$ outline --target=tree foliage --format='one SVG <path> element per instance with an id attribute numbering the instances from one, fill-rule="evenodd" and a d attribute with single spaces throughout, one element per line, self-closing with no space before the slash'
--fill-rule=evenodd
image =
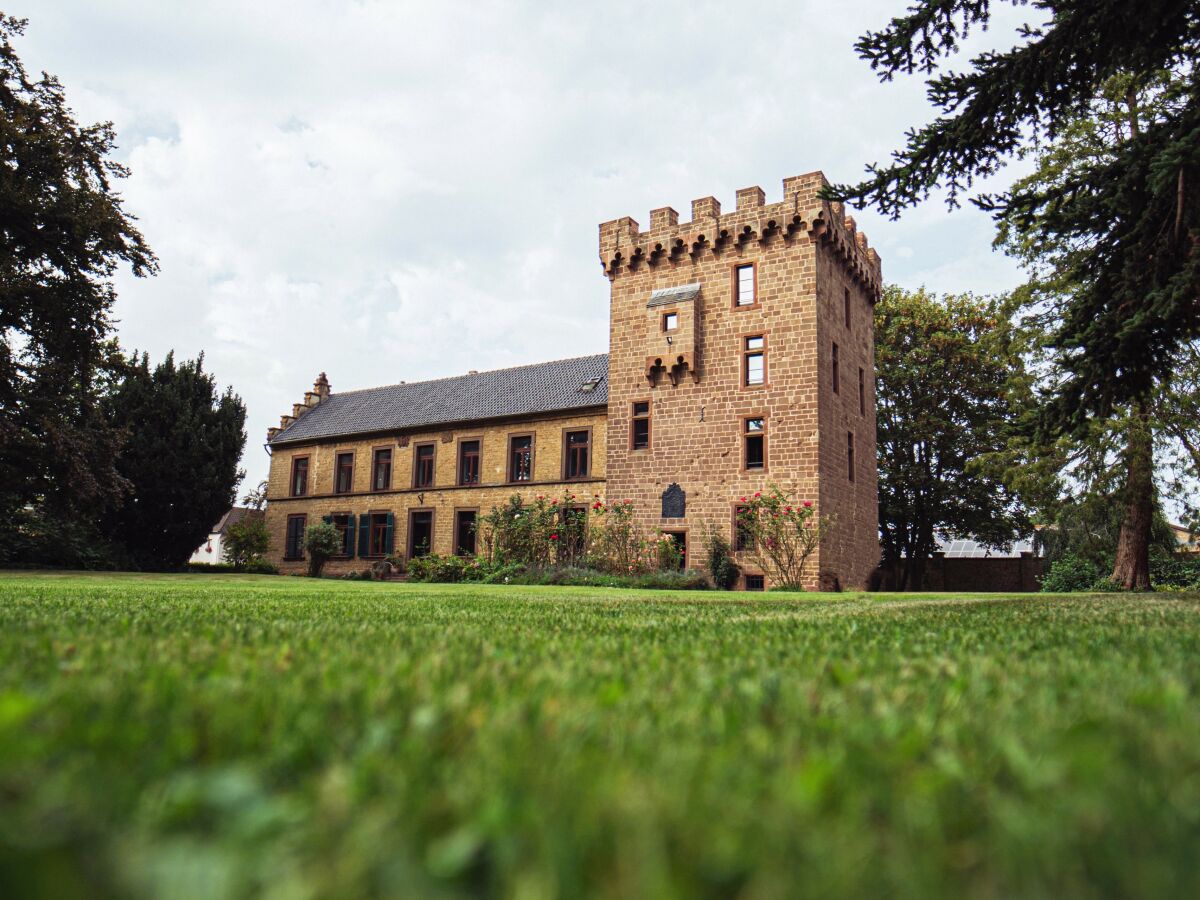
<path id="1" fill-rule="evenodd" d="M 247 516 L 229 527 L 223 541 L 223 551 L 227 561 L 243 569 L 260 561 L 269 549 L 270 538 L 262 516 L 251 517 Z"/>
<path id="2" fill-rule="evenodd" d="M 237 466 L 245 443 L 245 406 L 229 388 L 220 394 L 213 376 L 203 370 L 203 357 L 176 364 L 173 353 L 152 369 L 146 354 L 130 358 L 120 383 L 103 400 L 111 426 L 128 436 L 115 465 L 130 488 L 122 503 L 109 508 L 101 518 L 101 530 L 119 549 L 122 563 L 143 569 L 170 569 L 180 567 L 233 503 L 242 474 Z"/>
<path id="3" fill-rule="evenodd" d="M 1104 157 L 1078 160 L 1053 184 L 1019 184 L 1001 195 L 976 195 L 973 202 L 1003 218 L 1020 217 L 1035 236 L 1069 243 L 1074 250 L 1066 272 L 1075 286 L 1052 340 L 1067 375 L 1058 383 L 1048 422 L 1084 429 L 1089 417 L 1145 395 L 1150 384 L 1167 376 L 1180 346 L 1200 334 L 1200 88 L 1194 63 L 1200 54 L 1200 21 L 1195 0 L 1149 0 L 1136 4 L 1114 0 L 1038 0 L 1027 5 L 1043 20 L 1023 28 L 1011 49 L 977 55 L 965 71 L 940 71 L 971 29 L 987 26 L 993 5 L 983 0 L 921 0 L 881 31 L 865 35 L 856 47 L 885 80 L 919 71 L 927 76 L 928 98 L 940 113 L 931 123 L 909 132 L 905 145 L 887 165 L 870 167 L 864 183 L 832 187 L 828 196 L 867 203 L 893 216 L 942 187 L 953 205 L 983 177 L 992 175 L 1022 147 L 1058 140 L 1099 101 L 1115 76 L 1171 72 L 1178 87 L 1162 111 Z"/>
<path id="4" fill-rule="evenodd" d="M 308 526 L 305 533 L 305 549 L 308 560 L 308 573 L 310 577 L 319 577 L 327 561 L 342 551 L 343 538 L 341 533 L 332 523 L 320 522 Z"/>
<path id="5" fill-rule="evenodd" d="M 51 544 L 69 562 L 72 551 L 59 540 L 66 522 L 87 522 L 100 507 L 119 498 L 127 487 L 113 466 L 121 436 L 108 427 L 97 400 L 111 379 L 118 354 L 110 339 L 113 277 L 119 266 L 128 265 L 137 276 L 153 273 L 158 264 L 113 187 L 128 172 L 110 157 L 116 142 L 111 123 L 80 126 L 67 105 L 61 83 L 51 75 L 30 78 L 12 44 L 23 33 L 25 21 L 0 14 L 0 561 L 36 561 Z"/>
<path id="6" fill-rule="evenodd" d="M 903 567 L 902 589 L 919 590 L 922 584 L 925 562 L 936 548 L 938 534 L 970 537 L 992 547 L 1006 547 L 1030 526 L 1027 510 L 1018 496 L 988 463 L 990 457 L 1008 451 L 1016 422 L 1030 401 L 1021 358 L 1012 352 L 1009 333 L 1000 303 L 967 295 L 936 298 L 921 290 L 912 293 L 890 285 L 875 310 L 875 343 L 877 379 L 877 436 L 879 475 L 879 509 L 884 562 Z"/>

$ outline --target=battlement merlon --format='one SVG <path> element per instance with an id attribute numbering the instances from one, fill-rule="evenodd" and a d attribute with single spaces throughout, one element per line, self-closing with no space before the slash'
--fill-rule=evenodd
<path id="1" fill-rule="evenodd" d="M 634 271 L 643 265 L 675 264 L 696 259 L 701 253 L 718 253 L 750 241 L 805 240 L 822 243 L 841 258 L 849 273 L 865 288 L 872 304 L 882 295 L 881 257 L 869 246 L 866 235 L 858 231 L 853 218 L 846 215 L 843 204 L 819 199 L 818 192 L 829 183 L 820 171 L 783 179 L 783 201 L 766 205 L 764 192 L 757 186 L 737 190 L 735 211 L 722 214 L 720 202 L 710 196 L 692 201 L 691 222 L 678 222 L 678 213 L 669 206 L 650 211 L 650 230 L 641 232 L 637 221 L 628 216 L 599 225 L 599 257 L 610 280 L 624 271 Z"/>

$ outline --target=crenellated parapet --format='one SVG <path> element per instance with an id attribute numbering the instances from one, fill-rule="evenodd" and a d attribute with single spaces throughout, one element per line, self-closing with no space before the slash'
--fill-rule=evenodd
<path id="1" fill-rule="evenodd" d="M 882 294 L 881 260 L 840 203 L 821 199 L 818 192 L 829 183 L 820 171 L 783 179 L 783 201 L 766 205 L 764 191 L 758 186 L 737 190 L 735 211 L 722 214 L 720 202 L 711 196 L 692 201 L 691 221 L 680 223 L 678 213 L 670 207 L 651 210 L 649 230 L 641 231 L 637 221 L 627 216 L 599 225 L 600 260 L 609 279 L 645 266 L 678 265 L 697 261 L 704 254 L 719 255 L 749 242 L 792 241 L 805 240 L 823 244 L 842 261 L 849 274 L 863 286 L 873 303 Z"/>

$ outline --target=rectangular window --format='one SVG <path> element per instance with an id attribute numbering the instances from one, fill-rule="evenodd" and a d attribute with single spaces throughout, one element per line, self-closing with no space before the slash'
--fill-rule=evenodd
<path id="1" fill-rule="evenodd" d="M 307 516 L 304 514 L 288 515 L 286 522 L 286 534 L 284 558 L 291 560 L 299 560 L 304 558 L 304 544 Z"/>
<path id="2" fill-rule="evenodd" d="M 525 482 L 532 481 L 533 445 L 533 439 L 532 435 L 511 436 L 509 447 L 509 457 L 508 478 L 509 482 Z"/>
<path id="3" fill-rule="evenodd" d="M 855 481 L 855 455 L 854 436 L 853 432 L 847 432 L 847 455 L 848 479 L 851 483 Z"/>
<path id="4" fill-rule="evenodd" d="M 335 493 L 348 493 L 353 490 L 354 452 L 337 453 L 335 465 L 335 480 L 334 489 Z"/>
<path id="5" fill-rule="evenodd" d="M 455 512 L 455 554 L 459 556 L 474 556 L 476 552 L 476 531 L 477 513 L 473 510 L 460 510 Z"/>
<path id="6" fill-rule="evenodd" d="M 743 517 L 748 507 L 736 506 L 734 510 L 733 549 L 740 552 L 753 549 L 754 544 L 751 532 Z"/>
<path id="7" fill-rule="evenodd" d="M 290 496 L 305 496 L 307 493 L 308 481 L 309 461 L 309 457 L 298 457 L 292 460 L 292 470 L 290 488 Z"/>
<path id="8" fill-rule="evenodd" d="M 673 311 L 664 313 L 662 317 L 662 331 L 675 331 L 678 327 L 678 313 Z"/>
<path id="9" fill-rule="evenodd" d="M 744 446 L 744 468 L 748 470 L 766 470 L 766 430 L 765 419 L 761 417 L 751 417 L 744 420 L 743 436 Z"/>
<path id="10" fill-rule="evenodd" d="M 851 296 L 850 291 L 847 287 L 844 294 L 844 324 L 848 330 L 851 326 Z"/>
<path id="11" fill-rule="evenodd" d="M 860 367 L 858 371 L 858 389 L 860 414 L 865 415 L 866 404 L 865 383 L 865 373 L 864 369 Z"/>
<path id="12" fill-rule="evenodd" d="M 370 513 L 369 521 L 368 554 L 372 556 L 385 556 L 391 552 L 391 522 L 392 518 L 389 513 Z"/>
<path id="13" fill-rule="evenodd" d="M 650 401 L 637 401 L 632 404 L 631 449 L 636 450 L 644 450 L 650 447 L 651 434 L 650 411 Z"/>
<path id="14" fill-rule="evenodd" d="M 427 556 L 432 552 L 433 530 L 433 512 L 429 510 L 411 512 L 409 523 L 409 558 Z"/>
<path id="15" fill-rule="evenodd" d="M 374 491 L 381 491 L 390 489 L 391 485 L 392 459 L 392 451 L 389 447 L 374 450 L 372 473 L 372 486 Z"/>
<path id="16" fill-rule="evenodd" d="M 765 384 L 766 374 L 766 338 L 762 335 L 744 337 L 743 356 L 743 386 L 760 386 Z"/>
<path id="17" fill-rule="evenodd" d="M 745 264 L 735 267 L 734 272 L 735 276 L 734 287 L 735 305 L 739 307 L 753 306 L 756 302 L 756 287 L 755 268 L 753 264 Z"/>
<path id="18" fill-rule="evenodd" d="M 765 591 L 765 579 L 763 575 L 748 574 L 744 576 L 745 584 L 745 590 L 750 591 Z"/>
<path id="19" fill-rule="evenodd" d="M 590 451 L 590 431 L 585 430 L 567 432 L 565 436 L 565 452 L 564 466 L 566 479 L 581 479 L 589 477 Z"/>
<path id="20" fill-rule="evenodd" d="M 436 445 L 432 443 L 414 445 L 414 461 L 413 488 L 428 488 L 434 486 L 434 478 Z"/>
<path id="21" fill-rule="evenodd" d="M 678 570 L 687 570 L 687 537 L 686 532 L 680 531 L 664 531 L 664 536 L 668 537 L 672 540 L 679 555 Z"/>
<path id="22" fill-rule="evenodd" d="M 832 344 L 832 390 L 834 394 L 840 393 L 839 348 L 836 342 Z"/>
<path id="23" fill-rule="evenodd" d="M 459 485 L 474 485 L 480 483 L 480 440 L 471 440 L 469 441 L 461 441 L 459 445 Z"/>
<path id="24" fill-rule="evenodd" d="M 354 541 L 354 532 L 353 515 L 343 513 L 331 515 L 328 520 L 339 532 L 341 536 L 341 548 L 339 555 L 345 557 L 353 557 Z"/>

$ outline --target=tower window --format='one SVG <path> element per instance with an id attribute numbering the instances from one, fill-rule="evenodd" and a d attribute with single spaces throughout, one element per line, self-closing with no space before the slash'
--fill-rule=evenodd
<path id="1" fill-rule="evenodd" d="M 462 441 L 459 445 L 459 485 L 474 485 L 480 482 L 480 441 L 476 440 Z"/>
<path id="2" fill-rule="evenodd" d="M 564 475 L 566 479 L 581 479 L 589 477 L 590 449 L 590 430 L 566 431 L 564 439 Z"/>
<path id="3" fill-rule="evenodd" d="M 865 373 L 864 369 L 860 367 L 858 371 L 859 406 L 861 415 L 865 415 L 866 404 L 865 383 Z"/>
<path id="4" fill-rule="evenodd" d="M 840 378 L 839 347 L 835 341 L 832 345 L 832 392 L 837 395 L 840 391 Z"/>
<path id="5" fill-rule="evenodd" d="M 382 491 L 391 488 L 392 452 L 391 448 L 381 448 L 374 451 L 372 470 L 372 486 L 374 491 Z"/>
<path id="6" fill-rule="evenodd" d="M 766 420 L 761 417 L 751 417 L 743 420 L 744 470 L 766 471 Z"/>
<path id="7" fill-rule="evenodd" d="M 855 453 L 854 436 L 853 432 L 847 432 L 847 455 L 848 479 L 851 483 L 855 481 Z"/>
<path id="8" fill-rule="evenodd" d="M 533 441 L 532 435 L 518 435 L 510 438 L 509 451 L 509 462 L 508 481 L 513 482 L 526 482 L 532 480 L 532 463 Z"/>
<path id="9" fill-rule="evenodd" d="M 735 306 L 740 307 L 752 306 L 756 304 L 756 280 L 754 263 L 735 266 L 734 290 Z"/>
<path id="10" fill-rule="evenodd" d="M 348 493 L 353 490 L 354 452 L 337 453 L 335 467 L 335 482 L 334 487 L 335 493 Z"/>
<path id="11" fill-rule="evenodd" d="M 678 326 L 678 313 L 674 311 L 663 313 L 662 320 L 662 329 L 664 332 L 677 330 Z"/>
<path id="12" fill-rule="evenodd" d="M 744 337 L 743 354 L 743 386 L 760 386 L 766 384 L 766 339 L 763 334 Z"/>
<path id="13" fill-rule="evenodd" d="M 844 293 L 844 324 L 848 330 L 851 326 L 851 294 L 849 289 L 847 288 Z"/>
<path id="14" fill-rule="evenodd" d="M 650 447 L 651 434 L 650 411 L 650 401 L 639 401 L 632 403 L 631 450 L 644 450 Z"/>

